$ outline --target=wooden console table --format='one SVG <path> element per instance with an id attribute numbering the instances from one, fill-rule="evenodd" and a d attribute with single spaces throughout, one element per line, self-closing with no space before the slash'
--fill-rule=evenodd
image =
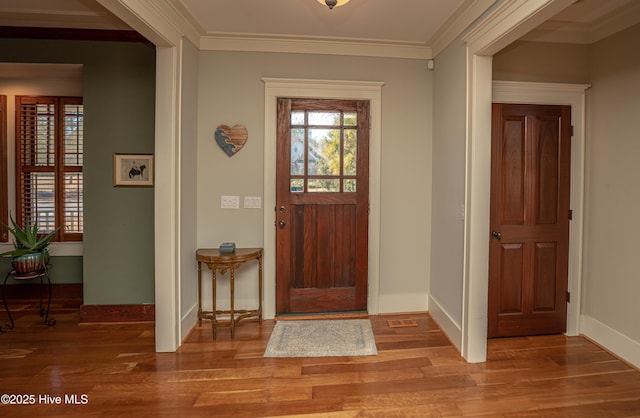
<path id="1" fill-rule="evenodd" d="M 204 319 L 212 320 L 213 339 L 216 339 L 216 331 L 218 327 L 229 327 L 233 339 L 235 327 L 240 320 L 257 317 L 261 325 L 262 324 L 263 272 L 263 248 L 236 248 L 235 252 L 222 254 L 218 249 L 197 249 L 196 254 L 196 259 L 198 263 L 198 314 L 199 324 Z M 258 309 L 248 310 L 244 309 L 236 310 L 234 304 L 235 270 L 246 262 L 257 259 L 259 266 L 258 276 L 259 296 Z M 230 310 L 216 310 L 216 292 L 217 272 L 223 275 L 228 271 L 230 272 Z M 202 263 L 206 264 L 212 273 L 212 311 L 202 311 Z M 229 320 L 218 320 L 217 315 L 229 315 Z"/>

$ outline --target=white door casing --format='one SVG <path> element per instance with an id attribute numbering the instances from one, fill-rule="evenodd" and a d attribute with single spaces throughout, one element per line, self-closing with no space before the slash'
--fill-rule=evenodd
<path id="1" fill-rule="evenodd" d="M 275 281 L 275 211 L 270 210 L 276 206 L 276 173 L 277 97 L 315 98 L 320 99 L 349 99 L 370 101 L 370 121 L 371 125 L 369 151 L 370 212 L 369 217 L 369 247 L 368 314 L 378 314 L 379 297 L 380 202 L 381 126 L 381 93 L 383 82 L 268 78 L 262 78 L 265 85 L 265 128 L 264 157 L 264 288 L 264 318 L 270 319 L 275 317 L 276 286 Z"/>

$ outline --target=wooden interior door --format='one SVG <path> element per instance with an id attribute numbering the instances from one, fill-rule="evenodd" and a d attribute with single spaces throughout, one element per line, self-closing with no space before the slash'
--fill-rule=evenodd
<path id="1" fill-rule="evenodd" d="M 570 129 L 571 111 L 570 106 L 493 104 L 492 129 L 491 229 L 489 277 L 489 304 L 488 337 L 495 337 L 561 333 L 566 331 L 570 208 Z"/>
<path id="2" fill-rule="evenodd" d="M 366 311 L 368 276 L 368 221 L 369 181 L 368 176 L 369 102 L 349 100 L 320 100 L 280 98 L 278 102 L 276 183 L 276 313 L 281 314 Z"/>

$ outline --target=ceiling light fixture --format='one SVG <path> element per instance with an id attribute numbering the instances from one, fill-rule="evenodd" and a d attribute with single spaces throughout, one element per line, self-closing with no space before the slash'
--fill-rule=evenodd
<path id="1" fill-rule="evenodd" d="M 332 9 L 335 7 L 339 7 L 348 3 L 351 0 L 317 0 L 319 3 L 324 4 L 330 8 L 328 9 Z"/>

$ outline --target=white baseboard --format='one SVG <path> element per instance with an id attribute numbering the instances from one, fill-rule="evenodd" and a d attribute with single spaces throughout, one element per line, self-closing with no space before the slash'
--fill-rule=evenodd
<path id="1" fill-rule="evenodd" d="M 198 306 L 196 302 L 189 310 L 186 314 L 182 316 L 181 323 L 181 337 L 180 339 L 183 344 L 185 340 L 196 324 L 198 320 L 197 314 L 198 310 Z"/>
<path id="2" fill-rule="evenodd" d="M 459 351 L 461 351 L 462 341 L 462 337 L 461 326 L 455 322 L 440 304 L 439 302 L 430 295 L 429 298 L 429 313 L 432 318 L 438 325 L 442 331 L 446 334 L 448 338 L 457 349 Z"/>
<path id="3" fill-rule="evenodd" d="M 603 323 L 587 315 L 581 315 L 580 322 L 580 329 L 582 334 L 616 355 L 626 361 L 640 369 L 640 342 L 634 340 Z"/>

